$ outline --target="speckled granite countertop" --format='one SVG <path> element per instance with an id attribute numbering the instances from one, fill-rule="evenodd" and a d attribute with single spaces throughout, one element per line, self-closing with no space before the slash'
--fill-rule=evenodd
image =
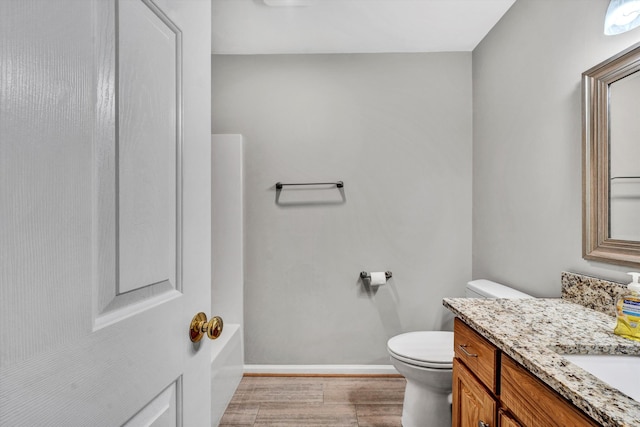
<path id="1" fill-rule="evenodd" d="M 604 426 L 640 426 L 640 404 L 563 358 L 561 354 L 625 354 L 640 355 L 640 343 L 616 336 L 613 331 L 616 321 L 614 317 L 562 299 L 524 299 L 520 300 L 502 299 L 444 298 L 443 304 L 466 323 L 556 391 Z"/>

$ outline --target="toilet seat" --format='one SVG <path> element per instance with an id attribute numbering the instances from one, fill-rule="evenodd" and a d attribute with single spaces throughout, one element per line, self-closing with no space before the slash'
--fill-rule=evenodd
<path id="1" fill-rule="evenodd" d="M 453 343 L 453 332 L 441 331 L 418 331 L 401 334 L 393 337 L 388 341 L 387 346 L 390 355 L 396 359 L 409 364 L 421 367 L 435 369 L 452 369 L 452 365 L 454 356 Z"/>

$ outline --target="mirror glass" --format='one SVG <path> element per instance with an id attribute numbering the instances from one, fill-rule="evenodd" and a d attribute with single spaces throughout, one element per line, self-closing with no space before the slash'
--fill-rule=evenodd
<path id="1" fill-rule="evenodd" d="M 585 259 L 630 266 L 640 268 L 640 47 L 639 43 L 586 71 L 582 77 L 583 107 L 583 255 Z"/>
<path id="2" fill-rule="evenodd" d="M 609 150 L 610 156 L 609 177 L 609 237 L 613 239 L 636 241 L 640 241 L 640 72 L 636 72 L 609 85 Z"/>

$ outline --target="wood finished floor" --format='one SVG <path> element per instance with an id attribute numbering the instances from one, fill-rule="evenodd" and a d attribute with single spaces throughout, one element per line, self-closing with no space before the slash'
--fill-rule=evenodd
<path id="1" fill-rule="evenodd" d="M 241 382 L 221 420 L 220 427 L 277 427 L 281 426 L 294 427 L 401 427 L 402 404 L 406 382 L 404 378 L 384 378 L 376 377 L 362 378 L 340 377 L 244 377 Z"/>

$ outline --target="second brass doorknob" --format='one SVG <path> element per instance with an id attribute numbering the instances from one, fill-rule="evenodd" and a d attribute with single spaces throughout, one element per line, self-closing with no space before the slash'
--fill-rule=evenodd
<path id="1" fill-rule="evenodd" d="M 223 321 L 221 317 L 217 316 L 212 317 L 211 320 L 207 321 L 207 317 L 205 313 L 199 311 L 193 318 L 190 325 L 190 338 L 192 342 L 199 342 L 203 337 L 205 333 L 211 340 L 216 339 L 221 335 L 223 328 Z"/>

